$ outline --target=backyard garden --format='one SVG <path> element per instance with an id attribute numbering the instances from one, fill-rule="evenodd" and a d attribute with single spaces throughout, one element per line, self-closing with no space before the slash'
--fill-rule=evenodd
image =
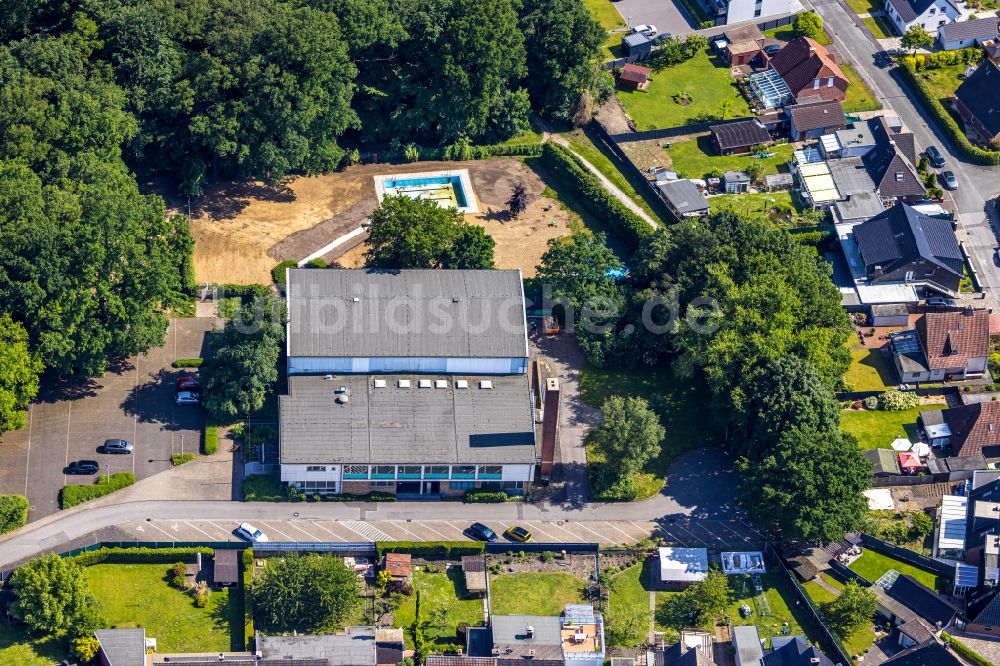
<path id="1" fill-rule="evenodd" d="M 917 420 L 921 411 L 947 407 L 942 403 L 932 403 L 898 411 L 889 411 L 866 409 L 861 410 L 847 409 L 841 411 L 841 430 L 857 437 L 860 448 L 865 449 L 888 448 L 892 441 L 898 437 L 903 437 L 913 441 L 918 441 L 917 432 Z"/>
<path id="2" fill-rule="evenodd" d="M 897 384 L 896 372 L 888 356 L 880 349 L 874 349 L 859 344 L 856 336 L 852 336 L 846 343 L 851 354 L 851 363 L 845 376 L 844 381 L 848 391 L 884 391 Z"/>
<path id="3" fill-rule="evenodd" d="M 861 556 L 849 565 L 850 569 L 873 583 L 889 570 L 895 570 L 901 574 L 909 575 L 931 589 L 941 592 L 948 592 L 945 579 L 930 571 L 914 566 L 902 561 L 875 551 L 867 547 Z"/>
<path id="4" fill-rule="evenodd" d="M 435 564 L 416 567 L 413 578 L 414 594 L 404 597 L 399 605 L 393 612 L 393 622 L 395 626 L 409 627 L 413 625 L 416 606 L 416 592 L 420 593 L 422 610 L 421 615 L 427 623 L 423 630 L 425 638 L 432 648 L 459 643 L 457 629 L 459 625 L 482 626 L 484 617 L 483 599 L 466 595 L 461 567 Z"/>
<path id="5" fill-rule="evenodd" d="M 818 577 L 824 582 L 820 583 L 815 580 L 808 581 L 802 585 L 807 594 L 817 607 L 821 615 L 825 615 L 824 607 L 829 603 L 835 600 L 844 589 L 844 583 L 822 572 Z M 854 631 L 845 636 L 841 637 L 843 646 L 850 656 L 857 657 L 873 646 L 876 639 L 872 623 Z"/>

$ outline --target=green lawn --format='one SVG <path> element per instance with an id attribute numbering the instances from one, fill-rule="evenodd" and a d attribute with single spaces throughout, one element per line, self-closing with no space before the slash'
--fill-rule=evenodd
<path id="1" fill-rule="evenodd" d="M 851 64 L 841 63 L 840 67 L 843 72 L 850 82 L 843 105 L 844 111 L 850 113 L 879 110 L 881 106 L 874 94 Z"/>
<path id="2" fill-rule="evenodd" d="M 891 27 L 887 22 L 885 17 L 881 16 L 871 16 L 862 18 L 863 22 L 876 39 L 885 39 L 893 37 L 895 34 Z"/>
<path id="3" fill-rule="evenodd" d="M 624 19 L 610 0 L 584 0 L 584 4 L 605 31 L 627 27 Z M 605 43 L 606 55 L 611 58 L 620 58 L 618 51 L 624 33 L 618 33 L 609 33 Z"/>
<path id="4" fill-rule="evenodd" d="M 750 107 L 737 89 L 727 67 L 705 51 L 685 62 L 653 74 L 650 78 L 651 83 L 646 91 L 618 91 L 619 97 L 626 111 L 640 130 L 674 127 L 692 123 L 696 117 L 706 114 L 718 114 L 725 109 L 727 118 L 750 116 Z M 674 101 L 673 96 L 683 93 L 690 95 L 692 101 L 685 106 Z"/>
<path id="5" fill-rule="evenodd" d="M 591 137 L 585 130 L 579 129 L 562 135 L 571 143 L 573 149 L 597 169 L 639 206 L 655 219 L 658 217 L 650 205 L 633 185 L 633 184 Z M 646 188 L 651 197 L 653 192 Z"/>
<path id="6" fill-rule="evenodd" d="M 554 572 L 545 573 L 528 573 L 506 574 L 491 578 L 491 609 L 494 614 L 506 615 L 513 614 L 528 614 L 548 616 L 558 616 L 566 604 L 590 602 L 585 593 L 585 583 L 578 578 L 568 573 Z"/>
<path id="7" fill-rule="evenodd" d="M 777 573 L 768 573 L 761 577 L 767 606 L 759 603 L 749 576 L 729 576 L 730 586 L 734 593 L 734 600 L 727 612 L 733 625 L 757 625 L 760 636 L 765 639 L 783 635 L 799 635 L 804 633 L 803 627 L 809 626 L 802 611 L 798 609 L 793 610 L 794 604 L 786 582 Z M 746 603 L 753 611 L 747 619 L 740 616 L 739 608 Z M 787 633 L 783 631 L 786 623 L 789 629 Z"/>
<path id="8" fill-rule="evenodd" d="M 34 638 L 27 633 L 23 625 L 8 626 L 6 622 L 0 621 L 0 664 L 7 666 L 49 666 L 68 657 L 67 647 L 60 636 L 49 636 Z"/>
<path id="9" fill-rule="evenodd" d="M 421 592 L 421 614 L 424 619 L 433 618 L 435 623 L 425 629 L 425 637 L 431 644 L 452 644 L 458 642 L 456 631 L 459 624 L 464 622 L 472 626 L 482 626 L 484 617 L 483 610 L 483 602 L 481 598 L 465 598 L 464 584 L 460 567 L 453 566 L 445 573 L 429 573 L 419 568 L 414 574 L 414 590 Z M 394 626 L 410 627 L 414 620 L 416 594 L 406 598 L 393 614 Z"/>
<path id="10" fill-rule="evenodd" d="M 778 27 L 763 32 L 764 36 L 785 41 L 790 41 L 799 36 L 792 25 Z M 821 32 L 821 34 L 814 38 L 816 42 L 822 45 L 829 45 L 831 41 L 829 37 L 825 32 Z"/>
<path id="11" fill-rule="evenodd" d="M 898 383 L 896 372 L 892 362 L 879 350 L 874 350 L 854 344 L 848 343 L 851 355 L 851 364 L 845 376 L 845 383 L 854 391 L 884 391 Z"/>
<path id="12" fill-rule="evenodd" d="M 648 370 L 612 370 L 595 368 L 588 365 L 582 370 L 580 382 L 581 396 L 586 403 L 598 407 L 611 395 L 644 397 L 657 410 L 666 432 L 660 456 L 651 462 L 644 471 L 637 476 L 638 499 L 650 497 L 661 490 L 670 463 L 683 452 L 707 445 L 704 424 L 708 418 L 706 390 L 700 390 L 690 383 L 676 378 L 668 369 Z M 594 447 L 587 447 L 588 463 L 601 463 L 604 459 Z"/>
<path id="13" fill-rule="evenodd" d="M 853 657 L 861 654 L 874 645 L 875 637 L 872 624 L 861 629 L 846 637 L 842 638 L 843 646 L 849 655 Z M 808 595 L 819 608 L 821 612 L 824 605 L 834 600 L 837 596 L 814 581 L 808 581 L 803 585 Z M 835 587 L 842 589 L 843 585 L 828 577 L 824 579 L 832 584 L 836 582 Z"/>
<path id="14" fill-rule="evenodd" d="M 506 146 L 533 144 L 541 143 L 543 138 L 541 134 L 537 132 L 529 130 L 515 136 L 497 145 Z"/>
<path id="15" fill-rule="evenodd" d="M 766 150 L 774 156 L 766 158 L 756 158 L 750 155 L 734 155 L 726 156 L 720 155 L 713 145 L 710 134 L 706 133 L 693 140 L 686 140 L 670 144 L 667 153 L 671 160 L 671 169 L 684 178 L 702 178 L 728 171 L 746 171 L 753 164 L 761 164 L 766 175 L 788 170 L 787 163 L 793 159 L 794 149 L 791 144 L 783 144 L 772 146 Z"/>
<path id="16" fill-rule="evenodd" d="M 212 591 L 208 607 L 196 609 L 192 596 L 169 585 L 169 565 L 155 564 L 109 564 L 87 567 L 86 572 L 90 589 L 95 598 L 97 607 L 113 628 L 145 627 L 147 636 L 157 638 L 158 652 L 217 652 L 243 649 L 243 608 L 241 592 L 237 590 L 231 596 L 225 591 Z"/>
<path id="17" fill-rule="evenodd" d="M 609 585 L 610 591 L 609 602 L 611 617 L 616 617 L 619 612 L 625 613 L 627 608 L 634 608 L 649 609 L 649 584 L 652 566 L 652 559 L 647 560 L 613 576 Z M 639 645 L 646 637 L 646 631 L 636 631 L 631 647 Z"/>
<path id="18" fill-rule="evenodd" d="M 875 11 L 884 11 L 884 5 L 877 0 L 846 0 L 846 2 L 851 9 L 857 14 L 869 14 Z"/>
<path id="19" fill-rule="evenodd" d="M 861 410 L 842 410 L 841 415 L 841 430 L 855 435 L 861 449 L 887 448 L 896 437 L 904 437 L 917 442 L 916 423 L 920 412 L 929 409 L 940 409 L 946 406 L 942 404 L 921 405 L 915 408 L 899 411 Z"/>
<path id="20" fill-rule="evenodd" d="M 918 75 L 934 96 L 948 108 L 947 101 L 954 97 L 955 91 L 964 79 L 966 64 L 957 64 L 930 70 L 923 70 Z"/>
<path id="21" fill-rule="evenodd" d="M 716 213 L 726 211 L 733 211 L 739 213 L 744 219 L 755 218 L 765 219 L 776 226 L 785 227 L 794 226 L 798 220 L 798 213 L 802 211 L 798 198 L 787 192 L 780 192 L 713 196 L 708 198 L 710 213 Z"/>
<path id="22" fill-rule="evenodd" d="M 900 573 L 910 575 L 928 587 L 936 590 L 946 582 L 934 573 L 911 565 L 866 548 L 861 556 L 848 567 L 873 583 L 891 568 Z"/>

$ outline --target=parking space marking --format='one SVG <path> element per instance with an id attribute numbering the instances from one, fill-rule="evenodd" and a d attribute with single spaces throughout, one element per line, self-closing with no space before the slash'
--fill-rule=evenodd
<path id="1" fill-rule="evenodd" d="M 220 526 L 212 521 L 206 521 L 215 528 L 226 534 L 227 534 L 227 541 L 232 534 L 232 531 Z"/>
<path id="2" fill-rule="evenodd" d="M 618 528 L 608 521 L 604 521 L 604 524 L 623 535 L 630 541 L 634 541 L 635 540 L 633 536 L 625 532 Z M 625 543 L 621 544 L 625 546 Z"/>
<path id="3" fill-rule="evenodd" d="M 607 537 L 592 530 L 585 525 L 581 522 L 577 522 L 576 525 L 589 532 L 597 537 L 599 543 L 605 543 L 609 541 Z"/>
<path id="4" fill-rule="evenodd" d="M 685 527 L 684 526 L 675 524 L 674 527 L 675 527 L 690 535 L 703 546 L 707 546 L 709 544 L 701 539 L 696 535 Z"/>
<path id="5" fill-rule="evenodd" d="M 411 536 L 416 540 L 421 540 L 418 536 L 409 530 L 402 526 L 398 525 L 398 521 L 386 521 L 391 525 Z"/>
<path id="6" fill-rule="evenodd" d="M 337 521 L 342 525 L 348 529 L 362 536 L 367 541 L 373 541 L 392 540 L 390 536 L 373 525 L 362 521 Z"/>
<path id="7" fill-rule="evenodd" d="M 306 535 L 309 540 L 316 541 L 323 541 L 320 539 L 313 534 L 301 528 L 297 523 L 297 521 L 290 520 L 283 524 L 290 528 L 291 528 Z"/>
<path id="8" fill-rule="evenodd" d="M 326 532 L 334 537 L 335 537 L 336 541 L 341 542 L 346 541 L 341 536 L 323 526 L 319 521 L 310 521 L 315 527 Z"/>
<path id="9" fill-rule="evenodd" d="M 578 537 L 572 532 L 564 528 L 557 523 L 550 522 L 548 525 L 551 529 L 559 531 L 564 532 L 570 536 L 569 542 L 574 542 L 578 541 Z M 568 541 L 565 539 L 560 539 L 560 541 Z"/>
<path id="10" fill-rule="evenodd" d="M 217 538 L 202 530 L 188 521 L 180 521 L 187 525 L 193 529 L 203 534 L 207 537 L 213 541 Z M 175 528 L 176 530 L 176 523 Z"/>
<path id="11" fill-rule="evenodd" d="M 177 537 L 176 536 L 159 527 L 154 521 L 147 521 L 145 524 L 161 532 L 166 535 L 173 540 Z"/>
<path id="12" fill-rule="evenodd" d="M 286 540 L 290 542 L 294 542 L 297 540 L 291 537 L 280 530 L 274 527 L 270 524 L 265 521 L 261 520 L 260 522 L 266 527 L 282 536 Z"/>
<path id="13" fill-rule="evenodd" d="M 543 529 L 540 522 L 530 524 L 531 531 L 536 531 L 541 533 L 547 538 L 555 542 L 560 541 L 554 537 Z"/>
<path id="14" fill-rule="evenodd" d="M 451 538 L 446 535 L 438 531 L 431 527 L 424 521 L 417 523 L 422 527 L 440 536 L 445 540 L 449 540 Z"/>

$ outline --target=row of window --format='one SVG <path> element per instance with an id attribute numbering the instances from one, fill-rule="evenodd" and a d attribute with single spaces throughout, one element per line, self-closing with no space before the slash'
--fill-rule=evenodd
<path id="1" fill-rule="evenodd" d="M 428 465 L 424 466 L 418 465 L 345 465 L 344 469 L 343 478 L 348 479 L 500 479 L 503 471 L 502 465 Z M 306 471 L 325 471 L 325 467 L 314 469 L 311 465 Z"/>

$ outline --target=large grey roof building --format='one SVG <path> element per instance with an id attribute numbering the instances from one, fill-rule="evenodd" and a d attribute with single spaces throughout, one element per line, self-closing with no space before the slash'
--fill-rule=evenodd
<path id="1" fill-rule="evenodd" d="M 259 635 L 257 648 L 265 659 L 283 659 L 295 664 L 298 660 L 311 659 L 320 660 L 329 666 L 376 666 L 376 635 L 373 627 L 348 627 L 343 634 L 315 635 L 280 636 Z"/>

